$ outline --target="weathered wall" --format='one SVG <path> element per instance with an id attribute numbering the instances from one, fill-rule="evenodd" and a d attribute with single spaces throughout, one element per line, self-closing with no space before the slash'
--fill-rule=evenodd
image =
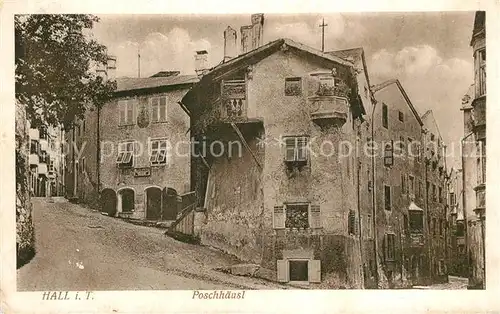
<path id="1" fill-rule="evenodd" d="M 169 187 L 174 189 L 180 194 L 188 191 L 190 178 L 189 131 L 189 118 L 177 103 L 186 93 L 188 89 L 180 89 L 159 94 L 131 95 L 126 97 L 134 97 L 138 99 L 138 105 L 134 112 L 135 122 L 143 105 L 146 109 L 151 119 L 151 110 L 149 102 L 149 98 L 162 95 L 168 95 L 167 114 L 167 121 L 159 123 L 150 122 L 147 126 L 140 128 L 137 123 L 129 126 L 118 126 L 118 99 L 115 99 L 104 106 L 101 112 L 100 123 L 101 144 L 102 148 L 101 179 L 102 189 L 110 188 L 116 191 L 121 188 L 132 188 L 135 192 L 135 210 L 131 217 L 136 218 L 145 218 L 145 188 L 152 186 L 157 186 L 161 188 Z M 134 159 L 134 167 L 150 167 L 148 148 L 149 138 L 164 137 L 169 140 L 173 148 L 170 153 L 170 163 L 165 166 L 151 166 L 151 175 L 146 177 L 134 177 L 134 169 L 120 169 L 115 165 L 119 141 L 136 140 L 142 149 L 137 150 Z M 181 142 L 185 144 L 177 146 L 179 154 L 175 152 L 176 144 Z"/>
<path id="2" fill-rule="evenodd" d="M 26 116 L 24 105 L 20 104 L 16 102 L 15 125 L 16 157 L 16 236 L 17 266 L 18 268 L 28 262 L 35 255 L 35 235 L 32 214 L 32 207 L 28 185 L 30 173 L 29 172 L 29 140 Z"/>
<path id="3" fill-rule="evenodd" d="M 469 287 L 478 287 L 485 288 L 485 269 L 484 256 L 483 233 L 486 230 L 482 230 L 482 223 L 480 219 L 476 218 L 468 221 L 468 228 L 467 232 L 469 247 L 468 257 L 469 269 Z"/>
<path id="4" fill-rule="evenodd" d="M 419 161 L 398 149 L 397 142 L 403 137 L 405 150 L 407 150 L 409 137 L 413 142 L 422 143 L 422 129 L 417 119 L 402 94 L 397 85 L 394 83 L 376 92 L 375 97 L 378 102 L 374 114 L 374 140 L 377 146 L 375 161 L 375 189 L 377 214 L 376 219 L 377 230 L 379 272 L 380 276 L 379 285 L 390 287 L 405 286 L 409 284 L 408 272 L 405 267 L 406 259 L 419 258 L 424 253 L 422 248 L 413 248 L 411 244 L 410 235 L 406 230 L 407 226 L 404 225 L 404 216 L 408 217 L 408 209 L 412 201 L 420 208 L 425 209 L 425 177 L 423 156 Z M 384 236 L 387 232 L 396 234 L 394 261 L 384 261 Z M 394 164 L 390 167 L 384 167 L 384 148 L 386 143 L 389 143 L 394 140 Z M 385 210 L 384 185 L 389 185 L 391 189 L 392 211 Z M 388 129 L 382 126 L 382 109 L 384 103 L 388 108 Z M 409 175 L 414 176 L 414 193 L 413 197 L 408 193 Z M 407 184 L 406 190 L 403 192 L 402 176 L 406 176 Z M 399 112 L 404 114 L 404 122 L 399 121 Z M 419 268 L 426 268 L 423 264 Z"/>

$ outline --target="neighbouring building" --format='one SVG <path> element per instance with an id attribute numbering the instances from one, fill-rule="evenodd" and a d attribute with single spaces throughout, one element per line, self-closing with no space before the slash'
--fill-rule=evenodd
<path id="1" fill-rule="evenodd" d="M 462 140 L 463 200 L 466 238 L 465 240 L 466 246 L 469 284 L 469 288 L 485 289 L 485 239 L 486 179 L 486 56 L 485 19 L 486 15 L 484 11 L 479 11 L 475 13 L 474 27 L 470 44 L 473 50 L 474 64 L 474 81 L 473 88 L 464 96 L 461 109 L 464 115 L 464 136 Z"/>
<path id="2" fill-rule="evenodd" d="M 43 126 L 35 127 L 31 126 L 29 130 L 30 148 L 29 154 L 30 174 L 29 183 L 31 195 L 38 197 L 64 196 L 64 154 L 63 150 L 64 132 L 61 127 L 57 126 L 53 127 Z"/>
<path id="3" fill-rule="evenodd" d="M 464 210 L 462 202 L 463 196 L 463 176 L 462 169 L 455 169 L 451 168 L 448 181 L 448 199 L 449 209 L 448 213 L 449 235 L 448 248 L 449 246 L 448 263 L 448 274 L 463 277 L 467 277 L 467 257 L 465 243 L 465 235 Z"/>
<path id="4" fill-rule="evenodd" d="M 447 282 L 447 277 L 446 256 L 448 227 L 447 220 L 448 203 L 446 194 L 447 188 L 446 147 L 444 143 L 434 116 L 432 110 L 428 110 L 422 117 L 424 125 L 425 169 L 425 186 L 427 215 L 426 215 L 428 250 L 428 263 L 429 275 L 431 282 Z"/>
<path id="5" fill-rule="evenodd" d="M 405 287 L 428 282 L 429 272 L 428 262 L 429 258 L 428 246 L 427 227 L 424 222 L 427 215 L 426 198 L 424 187 L 426 178 L 425 169 L 425 157 L 422 150 L 423 136 L 423 121 L 399 81 L 393 79 L 372 87 L 377 103 L 373 115 L 373 140 L 379 147 L 379 154 L 374 159 L 375 180 L 368 176 L 364 182 L 374 189 L 376 213 L 375 220 L 379 263 L 383 266 L 380 270 L 380 287 Z"/>
<path id="6" fill-rule="evenodd" d="M 156 220 L 175 220 L 180 209 L 180 196 L 190 191 L 190 126 L 189 117 L 178 103 L 184 95 L 199 78 L 195 75 L 182 75 L 177 71 L 162 71 L 150 77 L 144 78 L 116 78 L 117 86 L 113 99 L 99 109 L 87 110 L 83 119 L 76 121 L 75 126 L 67 138 L 71 148 L 68 155 L 67 191 L 69 195 L 81 202 L 92 204 L 111 216 L 117 215 L 126 218 Z M 115 59 L 111 58 L 108 62 L 106 77 L 114 80 Z"/>

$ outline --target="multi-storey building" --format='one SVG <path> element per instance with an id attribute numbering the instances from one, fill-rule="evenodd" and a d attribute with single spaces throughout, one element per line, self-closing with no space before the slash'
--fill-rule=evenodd
<path id="1" fill-rule="evenodd" d="M 475 16 L 473 32 L 470 45 L 473 49 L 474 63 L 474 81 L 473 88 L 464 96 L 461 109 L 464 115 L 464 136 L 462 140 L 463 200 L 466 236 L 466 243 L 469 284 L 469 288 L 485 288 L 485 213 L 486 205 L 485 201 L 486 177 L 486 66 L 485 11 L 478 11 Z"/>
<path id="2" fill-rule="evenodd" d="M 179 75 L 179 71 L 162 71 L 148 78 L 117 78 L 117 88 L 112 99 L 101 108 L 86 111 L 84 118 L 76 122 L 74 127 L 67 139 L 69 144 L 67 184 L 68 194 L 79 201 L 92 204 L 109 215 L 130 218 L 158 220 L 176 220 L 178 208 L 178 197 L 190 190 L 190 146 L 189 117 L 178 103 L 187 91 L 199 78 L 195 75 Z M 113 80 L 114 62 L 114 57 L 108 61 L 107 77 Z"/>
<path id="3" fill-rule="evenodd" d="M 448 205 L 446 196 L 447 186 L 446 153 L 446 147 L 443 142 L 438 126 L 433 114 L 432 110 L 428 110 L 422 117 L 424 125 L 425 169 L 425 195 L 427 213 L 426 218 L 427 228 L 428 254 L 429 276 L 432 282 L 443 282 L 447 281 L 446 254 L 448 229 L 447 216 Z"/>
<path id="4" fill-rule="evenodd" d="M 30 153 L 29 157 L 30 169 L 30 190 L 32 195 L 40 197 L 59 196 L 63 196 L 64 186 L 64 177 L 63 173 L 64 169 L 63 144 L 64 134 L 61 127 L 53 127 L 41 126 L 37 128 L 32 127 L 29 132 L 30 142 Z"/>
<path id="5" fill-rule="evenodd" d="M 207 147 L 213 148 L 204 158 L 194 157 L 192 163 L 199 208 L 203 211 L 204 221 L 198 227 L 202 242 L 218 247 L 245 260 L 252 261 L 274 271 L 278 281 L 315 282 L 330 287 L 363 287 L 363 274 L 361 254 L 358 197 L 358 150 L 354 149 L 356 142 L 362 139 L 357 134 L 364 109 L 362 99 L 358 93 L 357 79 L 352 62 L 313 49 L 286 39 L 279 39 L 222 63 L 203 76 L 201 81 L 181 100 L 191 114 L 191 130 L 196 140 L 204 140 Z M 227 47 L 235 43 L 235 33 L 228 29 L 225 38 Z"/>
<path id="6" fill-rule="evenodd" d="M 379 272 L 382 277 L 380 281 L 383 287 L 385 283 L 390 287 L 425 283 L 428 275 L 426 263 L 428 259 L 426 229 L 424 222 L 426 211 L 424 184 L 425 180 L 424 161 L 422 151 L 422 132 L 423 122 L 402 86 L 398 80 L 390 80 L 372 87 L 377 103 L 373 116 L 373 140 L 379 147 L 383 158 L 374 158 L 375 164 L 374 194 L 376 198 L 376 230 L 378 241 L 380 263 L 383 267 Z"/>

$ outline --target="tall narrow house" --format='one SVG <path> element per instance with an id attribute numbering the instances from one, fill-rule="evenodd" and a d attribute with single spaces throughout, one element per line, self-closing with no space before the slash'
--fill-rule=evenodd
<path id="1" fill-rule="evenodd" d="M 462 165 L 464 190 L 463 197 L 463 204 L 465 211 L 467 259 L 470 288 L 485 288 L 485 212 L 486 206 L 485 202 L 486 184 L 486 66 L 485 11 L 478 11 L 475 16 L 472 38 L 470 44 L 473 50 L 474 62 L 474 88 L 466 94 L 463 100 L 461 109 L 464 114 L 464 136 L 462 142 Z"/>
<path id="2" fill-rule="evenodd" d="M 359 151 L 354 147 L 365 136 L 357 136 L 365 109 L 363 91 L 358 90 L 358 78 L 353 62 L 310 48 L 287 39 L 279 39 L 230 59 L 212 69 L 181 100 L 190 113 L 192 134 L 196 141 L 192 166 L 193 184 L 198 196 L 198 209 L 202 217 L 197 226 L 202 242 L 218 247 L 243 259 L 257 263 L 273 272 L 278 281 L 313 283 L 332 288 L 348 287 L 358 288 L 363 286 L 363 273 L 360 240 L 360 229 L 358 193 L 359 179 Z M 262 32 L 256 31 L 245 35 L 260 36 Z M 260 38 L 252 38 L 251 43 L 260 43 Z"/>

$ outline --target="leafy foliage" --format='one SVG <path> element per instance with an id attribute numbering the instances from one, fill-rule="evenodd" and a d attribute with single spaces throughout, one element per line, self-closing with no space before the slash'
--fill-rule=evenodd
<path id="1" fill-rule="evenodd" d="M 89 31 L 99 19 L 95 16 L 89 15 L 16 15 L 15 20 L 16 101 L 25 105 L 27 117 L 34 126 L 44 124 L 55 125 L 61 122 L 66 129 L 70 128 L 75 118 L 82 117 L 87 108 L 100 107 L 110 98 L 116 86 L 114 82 L 103 82 L 102 78 L 95 73 L 95 69 L 106 64 L 107 60 L 106 47 L 91 38 Z"/>

